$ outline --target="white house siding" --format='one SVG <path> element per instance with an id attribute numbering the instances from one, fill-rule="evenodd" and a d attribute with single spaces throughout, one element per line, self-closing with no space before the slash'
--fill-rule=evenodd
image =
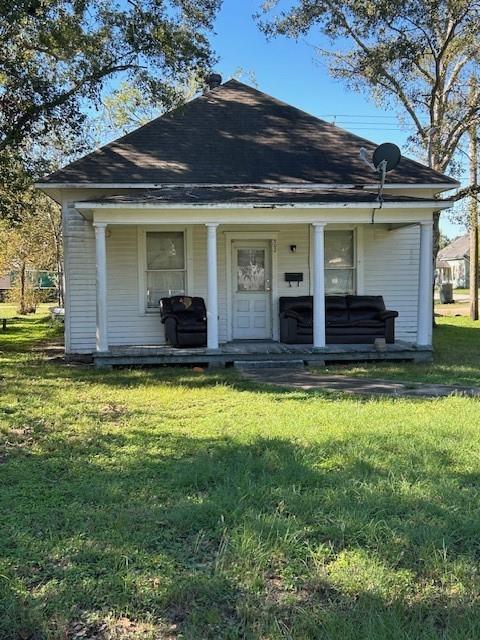
<path id="1" fill-rule="evenodd" d="M 363 229 L 364 245 L 364 294 L 383 295 L 387 309 L 398 310 L 399 316 L 396 322 L 396 338 L 414 343 L 416 339 L 418 298 L 420 231 L 418 224 L 390 231 L 385 226 L 369 225 L 364 225 Z"/>
<path id="2" fill-rule="evenodd" d="M 93 227 L 73 208 L 66 204 L 62 209 L 63 219 L 64 247 L 65 257 L 65 304 L 66 308 L 65 327 L 65 345 L 67 353 L 91 353 L 95 348 L 96 322 L 96 285 L 95 262 L 95 240 Z"/>
<path id="3" fill-rule="evenodd" d="M 384 295 L 387 307 L 401 312 L 397 324 L 397 338 L 414 342 L 416 335 L 419 247 L 419 231 L 417 225 L 391 231 L 380 225 L 363 225 L 363 249 L 359 246 L 359 257 L 363 257 L 362 276 L 359 280 L 363 289 L 359 293 Z M 136 226 L 108 226 L 107 249 L 108 330 L 110 345 L 154 345 L 164 343 L 164 332 L 158 314 L 143 314 L 139 305 L 138 235 Z M 65 213 L 67 308 L 66 333 L 67 351 L 71 353 L 89 353 L 95 350 L 95 241 L 92 223 L 86 221 L 74 210 L 67 207 Z M 221 342 L 227 340 L 227 278 L 231 277 L 226 268 L 226 232 L 241 232 L 252 231 L 252 240 L 256 231 L 277 233 L 276 254 L 277 262 L 276 285 L 278 297 L 310 294 L 310 226 L 306 224 L 293 225 L 258 225 L 250 229 L 243 225 L 218 227 L 219 338 Z M 194 267 L 188 273 L 188 294 L 207 298 L 206 229 L 204 225 L 193 225 L 190 250 Z M 283 274 L 290 271 L 304 273 L 304 281 L 298 286 L 288 287 Z M 275 300 L 273 313 L 278 315 L 278 300 Z M 294 254 L 289 249 L 293 243 L 297 248 Z"/>

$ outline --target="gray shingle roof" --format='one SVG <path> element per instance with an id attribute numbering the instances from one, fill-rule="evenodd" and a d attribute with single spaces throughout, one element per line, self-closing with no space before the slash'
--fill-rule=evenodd
<path id="1" fill-rule="evenodd" d="M 469 256 L 469 234 L 464 234 L 466 235 L 461 236 L 445 247 L 441 250 L 439 252 L 436 259 L 442 261 L 462 259 Z"/>
<path id="2" fill-rule="evenodd" d="M 43 179 L 41 183 L 118 184 L 256 184 L 273 183 L 296 184 L 371 184 L 378 179 L 359 158 L 359 150 L 363 145 L 371 153 L 377 145 L 293 107 L 235 80 L 230 80 L 221 86 L 158 118 Z M 388 182 L 400 184 L 457 184 L 455 180 L 434 171 L 412 160 L 403 158 L 397 168 L 388 174 Z"/>

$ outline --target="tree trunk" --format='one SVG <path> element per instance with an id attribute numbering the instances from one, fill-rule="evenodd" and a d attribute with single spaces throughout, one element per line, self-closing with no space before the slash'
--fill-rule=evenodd
<path id="1" fill-rule="evenodd" d="M 58 289 L 58 303 L 60 307 L 64 307 L 64 275 L 63 266 L 61 258 L 57 264 Z"/>
<path id="2" fill-rule="evenodd" d="M 25 284 L 26 276 L 26 264 L 24 260 L 21 265 L 20 276 L 20 298 L 19 311 L 21 315 L 25 315 L 27 313 L 27 309 L 26 305 L 25 296 L 26 282 Z"/>
<path id="3" fill-rule="evenodd" d="M 441 211 L 435 211 L 433 214 L 433 244 L 432 242 L 433 252 L 432 258 L 433 264 L 433 272 L 435 275 L 437 254 L 438 254 L 440 247 L 440 219 Z M 440 142 L 436 138 L 438 135 L 438 129 L 434 136 L 430 136 L 428 152 L 429 164 L 431 168 L 442 173 L 444 169 L 440 165 L 438 158 L 438 149 L 440 146 Z M 432 297 L 433 301 L 432 310 L 432 324 L 434 328 L 436 327 L 435 314 L 435 277 L 432 283 Z"/>
<path id="4" fill-rule="evenodd" d="M 470 316 L 472 320 L 479 320 L 478 290 L 479 286 L 479 245 L 478 222 L 478 203 L 477 196 L 474 192 L 470 198 L 469 208 L 470 210 L 469 220 L 470 250 L 469 278 L 470 282 L 469 288 L 470 292 Z M 477 127 L 473 126 L 470 131 L 469 157 L 470 155 L 470 184 L 476 186 L 478 182 L 478 150 Z"/>

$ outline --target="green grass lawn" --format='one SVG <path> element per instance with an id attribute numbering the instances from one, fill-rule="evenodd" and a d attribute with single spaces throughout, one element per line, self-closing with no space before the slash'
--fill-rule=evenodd
<path id="1" fill-rule="evenodd" d="M 17 321 L 0 339 L 0 632 L 1 640 L 131 639 L 177 640 L 181 639 L 470 640 L 480 637 L 480 402 L 460 397 L 433 400 L 353 399 L 330 394 L 289 392 L 250 385 L 231 372 L 207 374 L 165 369 L 100 371 L 92 368 L 47 363 L 31 347 L 56 333 L 44 318 L 30 317 Z M 464 353 L 478 351 L 471 326 L 453 317 L 437 329 L 440 349 L 455 337 Z M 474 378 L 472 359 L 468 375 Z"/>
<path id="2" fill-rule="evenodd" d="M 480 321 L 475 322 L 466 317 L 437 317 L 437 326 L 434 330 L 434 358 L 432 363 L 385 362 L 387 363 L 349 364 L 328 367 L 329 373 L 417 382 L 424 382 L 480 386 Z"/>

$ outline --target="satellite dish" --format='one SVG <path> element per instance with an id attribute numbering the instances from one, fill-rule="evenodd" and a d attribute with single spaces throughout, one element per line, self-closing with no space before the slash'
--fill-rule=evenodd
<path id="1" fill-rule="evenodd" d="M 383 205 L 383 195 L 386 179 L 386 173 L 394 169 L 399 163 L 401 159 L 401 153 L 399 147 L 392 143 L 383 143 L 377 147 L 373 153 L 372 160 L 370 161 L 367 149 L 363 147 L 360 148 L 359 153 L 360 160 L 370 167 L 371 170 L 380 173 L 380 182 L 377 200 L 380 202 L 380 209 Z M 374 213 L 372 213 L 372 224 L 374 221 Z"/>
<path id="2" fill-rule="evenodd" d="M 399 147 L 392 143 L 383 143 L 376 148 L 372 158 L 373 164 L 377 170 L 383 170 L 386 172 L 393 170 L 399 163 L 401 159 L 401 153 Z"/>

